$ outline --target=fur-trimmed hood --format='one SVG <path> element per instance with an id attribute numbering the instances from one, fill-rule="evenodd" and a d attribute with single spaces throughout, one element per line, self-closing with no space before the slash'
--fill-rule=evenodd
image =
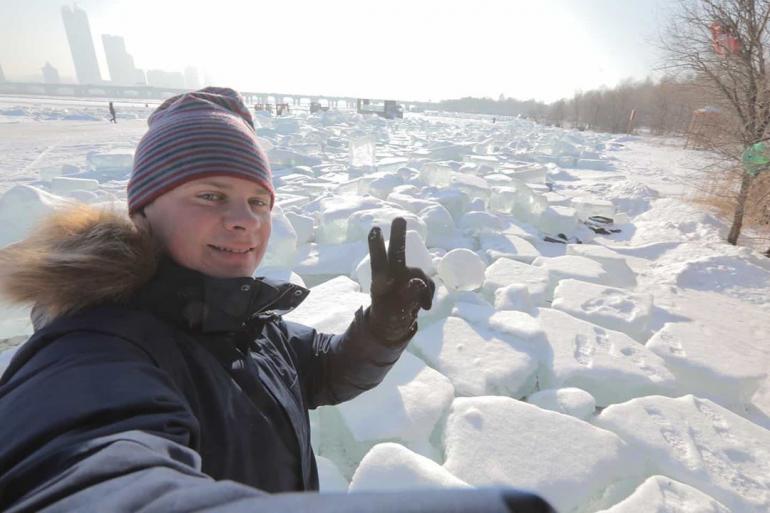
<path id="1" fill-rule="evenodd" d="M 307 297 L 309 290 L 297 285 L 260 278 L 215 278 L 180 266 L 167 257 L 148 231 L 138 229 L 126 216 L 113 212 L 82 205 L 52 214 L 26 239 L 0 250 L 0 295 L 10 302 L 33 305 L 33 323 L 37 329 L 59 317 L 73 314 L 90 307 L 106 304 L 124 304 L 133 308 L 147 309 L 173 322 L 203 331 L 236 331 L 258 319 L 279 316 L 292 310 Z"/>
<path id="2" fill-rule="evenodd" d="M 21 304 L 31 304 L 44 312 L 47 318 L 51 319 L 102 303 L 125 301 L 152 278 L 158 266 L 160 252 L 149 234 L 137 229 L 125 215 L 84 205 L 56 212 L 47 217 L 28 238 L 0 250 L 0 292 L 6 301 Z"/>

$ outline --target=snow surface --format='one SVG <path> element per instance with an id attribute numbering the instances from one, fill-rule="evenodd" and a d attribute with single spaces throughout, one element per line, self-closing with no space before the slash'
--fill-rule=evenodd
<path id="1" fill-rule="evenodd" d="M 515 349 L 492 333 L 480 326 L 474 326 L 463 319 L 452 316 L 419 330 L 410 347 L 416 354 L 451 380 L 458 395 L 466 396 L 485 395 L 509 395 L 515 397 L 521 397 L 527 393 L 537 367 L 537 362 L 529 355 Z"/>
<path id="2" fill-rule="evenodd" d="M 661 513 L 730 513 L 728 509 L 722 504 L 711 497 L 690 486 L 664 476 L 652 476 L 636 489 L 633 494 L 614 506 L 598 513 L 634 513 L 638 512 Z"/>
<path id="3" fill-rule="evenodd" d="M 770 431 L 755 424 L 706 399 L 701 399 L 690 395 L 674 399 L 656 396 L 638 398 L 625 403 L 609 407 L 596 418 L 595 424 L 618 434 L 637 450 L 643 462 L 657 473 L 666 475 L 695 487 L 718 500 L 733 510 L 744 512 L 765 512 L 770 510 Z"/>
<path id="4" fill-rule="evenodd" d="M 562 388 L 558 389 L 548 389 L 539 391 L 531 395 L 527 398 L 527 402 L 538 406 L 541 408 L 558 412 L 573 416 L 584 420 L 588 419 L 595 412 L 596 402 L 593 396 L 589 393 L 582 389 L 576 388 Z"/>
<path id="5" fill-rule="evenodd" d="M 479 289 L 484 282 L 486 266 L 482 258 L 474 252 L 468 249 L 462 248 L 458 248 L 450 251 L 442 257 L 438 265 L 438 274 L 444 283 L 450 290 L 461 291 L 471 291 Z"/>
<path id="6" fill-rule="evenodd" d="M 437 282 L 433 310 L 420 313 L 418 334 L 381 385 L 344 404 L 319 408 L 310 415 L 322 491 L 386 490 L 502 484 L 538 491 L 563 512 L 770 512 L 770 328 L 770 261 L 752 249 L 724 244 L 728 223 L 688 199 L 710 160 L 707 153 L 681 149 L 681 141 L 572 131 L 539 126 L 526 120 L 429 113 L 392 121 L 332 110 L 315 116 L 300 112 L 281 119 L 259 116 L 257 132 L 271 159 L 277 193 L 272 235 L 265 261 L 256 273 L 307 285 L 313 293 L 285 320 L 304 323 L 324 332 L 343 332 L 359 307 L 369 305 L 370 268 L 366 238 L 371 227 L 379 224 L 387 241 L 393 217 L 408 219 L 407 262 L 423 268 Z M 108 123 L 105 101 L 4 97 L 0 106 L 0 246 L 20 240 L 49 212 L 76 201 L 125 209 L 125 188 L 134 152 L 154 105 L 120 103 L 120 124 Z M 32 330 L 28 307 L 0 308 L 0 370 Z M 581 221 L 595 214 L 613 218 L 618 234 L 595 235 Z"/>
<path id="7" fill-rule="evenodd" d="M 478 486 L 507 485 L 538 491 L 560 511 L 571 511 L 620 478 L 628 477 L 636 470 L 627 463 L 633 456 L 626 443 L 616 435 L 570 416 L 548 411 L 526 403 L 505 397 L 456 398 L 448 417 L 444 438 L 446 455 L 445 468 L 468 483 Z"/>
<path id="8" fill-rule="evenodd" d="M 369 451 L 361 462 L 354 475 L 350 487 L 350 492 L 365 491 L 391 491 L 395 488 L 403 490 L 443 487 L 454 488 L 467 488 L 471 486 L 461 480 L 434 461 L 413 452 L 402 445 L 395 443 L 383 443 L 376 446 Z"/>
<path id="9" fill-rule="evenodd" d="M 537 316 L 541 323 L 552 351 L 552 359 L 544 384 L 550 387 L 560 387 L 571 386 L 585 389 L 595 397 L 598 405 L 603 406 L 650 394 L 672 394 L 675 390 L 675 377 L 666 367 L 663 359 L 624 333 L 603 328 L 553 309 L 540 308 Z"/>
<path id="10" fill-rule="evenodd" d="M 623 289 L 603 286 L 572 279 L 563 279 L 559 283 L 554 293 L 553 307 L 576 317 L 613 330 L 622 331 L 638 341 L 644 343 L 649 335 L 648 331 L 653 305 L 652 295 L 629 292 Z"/>

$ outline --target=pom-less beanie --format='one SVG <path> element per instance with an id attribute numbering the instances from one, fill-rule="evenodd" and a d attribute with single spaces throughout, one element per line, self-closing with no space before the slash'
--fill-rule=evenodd
<path id="1" fill-rule="evenodd" d="M 272 209 L 274 200 L 271 172 L 266 154 L 258 143 L 251 115 L 238 92 L 227 88 L 208 87 L 197 91 L 178 95 L 163 102 L 148 119 L 149 129 L 139 142 L 135 154 L 132 172 L 127 188 L 129 215 L 134 214 L 163 194 L 189 181 L 209 176 L 222 175 L 254 181 L 270 192 Z"/>

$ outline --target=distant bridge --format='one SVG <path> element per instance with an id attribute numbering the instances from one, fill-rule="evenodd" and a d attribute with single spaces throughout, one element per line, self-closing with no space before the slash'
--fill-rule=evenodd
<path id="1" fill-rule="evenodd" d="M 85 85 L 81 84 L 54 84 L 19 82 L 0 82 L 0 94 L 11 95 L 36 95 L 93 98 L 105 98 L 113 100 L 144 100 L 148 99 L 161 100 L 190 91 L 187 89 L 167 88 L 137 85 L 133 86 L 127 86 L 108 84 Z M 259 103 L 265 104 L 272 103 L 286 103 L 297 106 L 314 102 L 324 104 L 330 108 L 336 109 L 342 106 L 347 109 L 355 109 L 357 98 L 340 96 L 318 95 L 304 95 L 291 93 L 269 92 L 254 92 L 240 91 L 248 105 Z M 407 110 L 412 106 L 427 108 L 432 104 L 423 102 L 401 101 Z"/>

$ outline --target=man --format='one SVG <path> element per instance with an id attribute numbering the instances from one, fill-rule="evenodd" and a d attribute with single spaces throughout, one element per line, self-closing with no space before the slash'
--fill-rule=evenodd
<path id="1" fill-rule="evenodd" d="M 318 490 L 318 474 L 310 443 L 308 409 L 347 400 L 378 384 L 415 334 L 418 309 L 430 308 L 435 285 L 421 270 L 405 266 L 405 221 L 394 219 L 387 253 L 379 227 L 369 235 L 373 279 L 371 308 L 359 309 L 344 335 L 328 335 L 281 319 L 281 315 L 296 307 L 310 291 L 295 285 L 251 278 L 267 249 L 274 195 L 268 161 L 257 141 L 248 109 L 233 90 L 209 88 L 167 100 L 148 119 L 149 129 L 138 145 L 127 191 L 130 220 L 84 207 L 52 216 L 32 237 L 0 253 L 3 290 L 13 300 L 35 303 L 37 331 L 14 358 L 0 382 L 0 507 L 5 511 L 324 511 L 360 511 L 367 502 L 350 498 L 331 503 L 329 498 L 263 494 Z M 487 512 L 503 505 L 500 494 L 471 497 Z M 415 498 L 412 508 L 423 500 L 435 505 L 447 498 Z M 381 511 L 393 510 L 392 497 L 381 499 Z"/>
<path id="2" fill-rule="evenodd" d="M 110 121 L 113 123 L 117 123 L 116 116 L 116 112 L 114 107 L 113 102 L 109 102 L 109 112 L 111 117 Z"/>

